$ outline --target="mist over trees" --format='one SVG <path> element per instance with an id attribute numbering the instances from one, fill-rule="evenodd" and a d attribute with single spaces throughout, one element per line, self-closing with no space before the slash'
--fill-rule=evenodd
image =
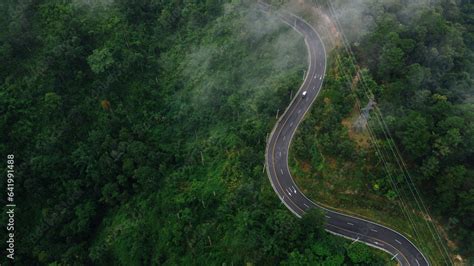
<path id="1" fill-rule="evenodd" d="M 458 252 L 472 259 L 474 252 L 474 100 L 473 78 L 474 72 L 473 4 L 469 1 L 449 1 L 357 0 L 353 1 L 330 1 L 335 8 L 333 16 L 337 18 L 354 53 L 364 76 L 365 84 L 373 93 L 380 109 L 385 117 L 385 121 L 407 164 L 408 169 L 430 210 L 442 223 L 452 239 L 456 240 Z M 321 109 L 314 121 L 325 122 L 317 125 L 317 135 L 304 137 L 300 141 L 301 147 L 295 149 L 300 159 L 317 162 L 321 161 L 319 150 L 346 161 L 361 155 L 354 151 L 355 147 L 341 124 L 342 119 L 349 117 L 354 101 L 353 94 L 345 90 L 351 84 L 341 84 L 341 89 L 329 91 L 330 105 Z M 388 177 L 377 193 L 385 193 L 386 197 L 393 198 L 394 192 L 390 188 L 390 181 Z M 386 145 L 387 141 L 379 124 L 373 121 L 372 125 L 378 138 Z M 355 88 L 357 96 L 367 102 L 367 98 L 360 81 Z M 319 4 L 329 13 L 329 1 L 314 0 Z M 338 51 L 343 53 L 342 43 L 338 43 Z M 341 62 L 351 69 L 351 63 Z M 303 145 L 304 140 L 313 144 Z"/>
<path id="2" fill-rule="evenodd" d="M 124 264 L 128 265 L 161 264 L 205 265 L 214 263 L 297 264 L 329 263 L 333 265 L 382 265 L 386 261 L 370 248 L 329 235 L 322 229 L 323 217 L 316 211 L 298 220 L 282 205 L 270 186 L 263 168 L 266 136 L 275 122 L 275 113 L 285 108 L 293 91 L 299 87 L 306 62 L 306 49 L 300 36 L 277 21 L 257 12 L 250 2 L 228 4 L 215 0 L 200 2 L 178 1 L 7 1 L 0 2 L 0 155 L 15 153 L 18 225 L 17 265 L 55 264 Z M 473 182 L 474 120 L 472 87 L 474 36 L 474 5 L 467 1 L 437 1 L 413 15 L 406 13 L 405 1 L 383 1 L 380 5 L 365 6 L 366 25 L 352 44 L 359 62 L 369 70 L 379 103 L 387 117 L 387 121 L 432 212 L 442 218 L 464 254 L 472 255 L 474 244 L 474 186 Z M 343 104 L 341 91 L 334 98 L 341 99 L 325 106 L 325 115 L 335 127 L 321 128 L 326 134 L 316 137 L 327 151 L 349 159 L 356 155 L 351 141 L 339 141 L 346 133 L 336 125 L 352 108 Z M 317 161 L 318 152 L 311 148 L 312 160 Z"/>
<path id="3" fill-rule="evenodd" d="M 16 154 L 17 234 L 16 264 L 21 265 L 111 265 L 170 265 L 246 264 L 308 264 L 319 263 L 371 265 L 385 263 L 384 259 L 367 246 L 354 244 L 323 231 L 323 216 L 316 211 L 298 220 L 282 205 L 272 189 L 263 168 L 266 136 L 275 122 L 275 112 L 288 104 L 291 91 L 299 86 L 306 61 L 304 41 L 291 29 L 257 12 L 251 4 L 226 4 L 219 1 L 191 2 L 185 1 L 24 1 L 1 1 L 0 6 L 0 79 L 0 140 L 0 154 Z"/>
<path id="4" fill-rule="evenodd" d="M 472 4 L 466 1 L 458 5 L 449 1 L 439 1 L 430 8 L 420 11 L 419 15 L 408 21 L 397 10 L 404 10 L 395 4 L 386 6 L 385 11 L 391 15 L 375 17 L 376 25 L 355 49 L 360 61 L 365 63 L 383 90 L 378 99 L 388 118 L 388 125 L 408 162 L 416 183 L 426 198 L 432 212 L 443 217 L 451 232 L 459 242 L 461 252 L 472 255 L 474 239 L 474 167 L 472 160 L 474 153 L 474 141 L 473 68 L 474 58 L 472 32 Z"/>

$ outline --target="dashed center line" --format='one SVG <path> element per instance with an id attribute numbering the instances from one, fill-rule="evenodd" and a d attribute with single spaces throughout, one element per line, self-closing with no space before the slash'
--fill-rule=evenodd
<path id="1" fill-rule="evenodd" d="M 399 240 L 395 239 L 395 240 L 398 244 L 402 244 Z"/>
<path id="2" fill-rule="evenodd" d="M 369 229 L 374 232 L 378 232 L 378 231 L 374 229 Z"/>
<path id="3" fill-rule="evenodd" d="M 347 224 L 353 226 L 355 224 L 347 222 Z"/>

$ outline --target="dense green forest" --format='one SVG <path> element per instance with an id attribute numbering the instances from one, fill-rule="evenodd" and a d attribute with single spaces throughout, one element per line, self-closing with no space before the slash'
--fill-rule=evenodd
<path id="1" fill-rule="evenodd" d="M 336 196 L 348 200 L 359 198 L 362 206 L 385 207 L 369 201 L 381 196 L 390 201 L 398 200 L 398 192 L 393 190 L 389 176 L 384 172 L 383 165 L 373 146 L 365 147 L 359 143 L 364 136 L 358 138 L 351 128 L 357 116 L 354 116 L 356 102 L 360 99 L 360 108 L 365 107 L 368 101 L 366 90 L 371 91 L 377 104 L 384 116 L 384 120 L 407 165 L 411 178 L 421 193 L 430 213 L 442 224 L 455 244 L 452 248 L 467 258 L 474 257 L 474 92 L 473 88 L 474 62 L 474 5 L 469 1 L 433 1 L 428 5 L 423 4 L 410 6 L 406 1 L 358 1 L 362 16 L 355 24 L 350 24 L 353 20 L 340 18 L 342 28 L 346 30 L 349 45 L 354 54 L 348 55 L 340 43 L 336 53 L 346 54 L 337 61 L 333 58 L 333 67 L 326 80 L 326 89 L 315 104 L 309 118 L 302 124 L 294 144 L 294 154 L 297 162 L 294 168 L 311 165 L 312 178 L 319 181 L 322 175 L 332 172 L 335 176 L 348 173 L 350 178 L 343 181 L 355 183 L 348 193 L 356 194 L 360 193 L 365 196 L 343 195 Z M 377 122 L 375 112 L 368 121 L 381 147 L 388 147 L 390 141 L 383 132 L 383 125 Z M 394 180 L 407 194 L 410 189 L 397 164 L 389 162 L 388 167 L 391 172 L 399 171 Z M 369 25 L 365 34 L 358 36 L 361 20 Z M 324 176 L 322 181 L 335 186 L 335 180 Z M 336 1 L 336 9 L 344 9 L 344 1 Z M 350 59 L 352 55 L 360 65 L 355 66 Z M 324 6 L 329 11 L 329 5 Z"/>
<path id="2" fill-rule="evenodd" d="M 15 154 L 16 260 L 17 265 L 241 265 L 247 263 L 262 265 L 305 265 L 319 263 L 331 265 L 378 265 L 386 263 L 387 256 L 363 245 L 330 235 L 323 230 L 323 217 L 317 210 L 298 220 L 282 205 L 270 186 L 263 167 L 266 136 L 275 122 L 275 114 L 289 103 L 291 91 L 299 87 L 307 60 L 302 38 L 287 27 L 255 10 L 253 3 L 226 4 L 221 1 L 49 1 L 32 0 L 28 1 L 1 1 L 0 6 L 0 85 L 0 155 Z M 6 216 L 2 215 L 2 224 L 6 224 Z"/>
<path id="3" fill-rule="evenodd" d="M 396 12 L 396 5 L 390 16 L 383 17 L 374 32 L 368 36 L 360 47 L 358 54 L 360 61 L 364 60 L 377 82 L 382 85 L 378 99 L 386 113 L 389 128 L 393 133 L 396 142 L 400 144 L 404 157 L 408 162 L 417 186 L 421 189 L 434 214 L 441 215 L 460 244 L 461 252 L 474 254 L 474 167 L 472 159 L 474 158 L 474 93 L 473 88 L 474 62 L 473 15 L 474 5 L 467 1 L 462 2 L 458 5 L 450 1 L 441 1 L 430 9 L 424 10 L 415 21 L 404 21 L 404 17 Z"/>

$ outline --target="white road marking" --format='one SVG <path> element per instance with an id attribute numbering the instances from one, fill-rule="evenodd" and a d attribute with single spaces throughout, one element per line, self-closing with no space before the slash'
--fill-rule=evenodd
<path id="1" fill-rule="evenodd" d="M 369 229 L 374 232 L 378 232 L 378 231 L 374 229 Z"/>
<path id="2" fill-rule="evenodd" d="M 398 254 L 398 253 L 394 255 L 391 259 L 392 260 L 396 258 Z"/>
<path id="3" fill-rule="evenodd" d="M 283 174 L 283 171 L 280 167 L 281 174 Z"/>
<path id="4" fill-rule="evenodd" d="M 383 246 L 384 245 L 376 241 L 373 242 L 377 245 Z"/>
<path id="5" fill-rule="evenodd" d="M 415 259 L 416 262 L 418 266 L 420 266 L 420 265 L 417 259 Z"/>
<path id="6" fill-rule="evenodd" d="M 395 240 L 398 244 L 402 244 L 399 240 L 395 239 Z"/>
<path id="7" fill-rule="evenodd" d="M 355 224 L 347 222 L 347 224 L 353 226 Z"/>
<path id="8" fill-rule="evenodd" d="M 309 206 L 305 203 L 303 203 L 305 207 L 309 208 Z"/>
<path id="9" fill-rule="evenodd" d="M 326 218 L 330 219 L 332 217 L 325 215 Z"/>
<path id="10" fill-rule="evenodd" d="M 293 126 L 293 122 L 291 122 L 290 125 L 291 128 Z"/>
<path id="11" fill-rule="evenodd" d="M 297 192 L 295 188 L 293 187 L 295 186 L 292 186 L 294 194 L 295 193 Z"/>
<path id="12" fill-rule="evenodd" d="M 281 157 L 281 153 L 282 155 L 281 150 L 279 153 L 279 157 Z"/>

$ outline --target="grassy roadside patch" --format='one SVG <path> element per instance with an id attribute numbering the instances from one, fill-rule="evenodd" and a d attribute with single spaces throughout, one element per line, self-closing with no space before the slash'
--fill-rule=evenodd
<path id="1" fill-rule="evenodd" d="M 357 132 L 351 128 L 358 116 L 358 112 L 354 107 L 356 103 L 351 88 L 354 84 L 354 78 L 343 77 L 340 65 L 350 68 L 347 62 L 343 62 L 337 66 L 334 61 L 329 64 L 329 69 L 323 90 L 305 120 L 299 128 L 290 151 L 290 167 L 297 184 L 308 197 L 326 207 L 383 224 L 404 234 L 418 246 L 434 265 L 444 264 L 442 253 L 435 243 L 437 236 L 433 236 L 426 224 L 425 217 L 421 212 L 415 211 L 409 199 L 404 199 L 407 204 L 412 225 L 399 206 L 398 193 L 390 188 L 390 182 L 379 159 L 376 155 L 367 132 Z"/>

